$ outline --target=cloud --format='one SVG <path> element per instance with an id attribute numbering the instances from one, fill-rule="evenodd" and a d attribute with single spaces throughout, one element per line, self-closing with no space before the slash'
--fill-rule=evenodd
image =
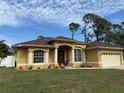
<path id="1" fill-rule="evenodd" d="M 16 17 L 16 14 L 12 11 L 11 6 L 9 6 L 6 2 L 2 1 L 0 1 L 0 25 L 13 25 L 11 26 L 16 25 L 17 25 L 18 22 L 15 17 Z"/>
<path id="2" fill-rule="evenodd" d="M 81 23 L 82 16 L 87 13 L 95 13 L 100 15 L 104 17 L 124 9 L 124 4 L 123 6 L 124 0 L 0 0 L 0 26 L 6 25 L 11 26 L 17 26 L 24 25 L 24 23 L 25 19 L 30 20 L 32 20 L 39 23 L 42 22 L 46 22 L 53 23 L 64 26 L 68 25 L 72 21 Z"/>

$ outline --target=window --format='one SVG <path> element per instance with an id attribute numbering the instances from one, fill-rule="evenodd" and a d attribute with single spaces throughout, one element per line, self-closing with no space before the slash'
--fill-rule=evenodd
<path id="1" fill-rule="evenodd" d="M 44 51 L 40 50 L 36 50 L 35 52 L 34 50 L 34 63 L 43 63 L 44 61 Z"/>
<path id="2" fill-rule="evenodd" d="M 81 50 L 79 49 L 75 49 L 74 53 L 75 57 L 75 62 L 80 62 L 81 60 Z"/>

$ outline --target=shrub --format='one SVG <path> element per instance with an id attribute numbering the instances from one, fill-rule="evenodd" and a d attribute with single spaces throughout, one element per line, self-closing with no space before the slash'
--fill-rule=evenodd
<path id="1" fill-rule="evenodd" d="M 41 67 L 37 67 L 38 71 L 40 68 Z"/>
<path id="2" fill-rule="evenodd" d="M 33 66 L 29 66 L 28 69 L 32 70 L 33 68 Z"/>
<path id="3" fill-rule="evenodd" d="M 92 64 L 88 64 L 87 67 L 92 67 Z"/>
<path id="4" fill-rule="evenodd" d="M 55 69 L 58 69 L 60 67 L 56 66 L 55 65 Z"/>
<path id="5" fill-rule="evenodd" d="M 52 66 L 50 65 L 49 64 L 48 69 L 51 69 Z"/>
<path id="6" fill-rule="evenodd" d="M 81 67 L 92 67 L 92 65 L 88 63 L 84 63 L 79 66 Z"/>
<path id="7" fill-rule="evenodd" d="M 65 66 L 61 66 L 61 68 L 65 68 Z"/>
<path id="8" fill-rule="evenodd" d="M 85 64 L 81 64 L 80 67 L 85 67 Z"/>

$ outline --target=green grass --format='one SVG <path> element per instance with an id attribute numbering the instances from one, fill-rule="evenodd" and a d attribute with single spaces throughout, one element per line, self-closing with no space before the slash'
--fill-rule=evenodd
<path id="1" fill-rule="evenodd" d="M 13 69 L 7 68 L 9 69 L 1 68 L 0 69 L 0 93 L 124 93 L 124 71 L 118 70 L 67 70 L 61 69 L 63 70 L 46 70 L 28 71 L 20 71 Z"/>

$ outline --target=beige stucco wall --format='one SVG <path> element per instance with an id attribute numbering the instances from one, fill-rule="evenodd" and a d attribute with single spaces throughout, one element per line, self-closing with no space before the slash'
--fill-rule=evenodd
<path id="1" fill-rule="evenodd" d="M 99 60 L 98 50 L 97 49 L 94 49 L 90 50 L 86 50 L 85 53 L 86 58 L 85 56 L 86 59 L 86 62 L 90 64 L 95 67 L 100 67 Z"/>
<path id="2" fill-rule="evenodd" d="M 54 49 L 50 49 L 49 52 L 49 63 L 54 63 Z"/>
<path id="3" fill-rule="evenodd" d="M 16 62 L 17 60 L 17 67 L 18 65 L 19 64 L 27 64 L 27 57 L 28 49 L 26 48 L 17 48 L 17 57 Z"/>
<path id="4" fill-rule="evenodd" d="M 124 50 L 120 50 L 110 49 L 99 49 L 99 51 L 104 51 L 115 52 L 122 52 Z"/>
<path id="5" fill-rule="evenodd" d="M 99 62 L 98 54 L 98 50 L 97 49 L 93 49 L 91 50 L 87 50 L 85 51 L 86 57 L 86 62 Z"/>

